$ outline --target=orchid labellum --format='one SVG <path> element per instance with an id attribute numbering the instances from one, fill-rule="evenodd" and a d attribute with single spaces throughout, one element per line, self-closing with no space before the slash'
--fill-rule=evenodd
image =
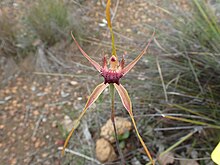
<path id="1" fill-rule="evenodd" d="M 77 120 L 77 124 L 79 122 L 89 107 L 97 100 L 100 95 L 108 86 L 110 87 L 110 91 L 112 103 L 112 113 L 111 117 L 115 131 L 116 132 L 115 126 L 114 115 L 114 94 L 115 88 L 118 93 L 122 102 L 123 105 L 127 111 L 130 116 L 135 129 L 137 135 L 144 149 L 152 164 L 154 164 L 154 162 L 148 149 L 138 131 L 134 118 L 132 110 L 132 104 L 130 98 L 126 89 L 121 85 L 120 80 L 123 77 L 129 72 L 140 59 L 146 52 L 149 46 L 151 41 L 153 40 L 154 34 L 151 37 L 148 43 L 142 52 L 130 63 L 126 66 L 125 65 L 125 61 L 123 56 L 121 60 L 120 63 L 116 54 L 116 49 L 114 43 L 114 37 L 111 23 L 110 14 L 110 8 L 111 2 L 112 1 L 108 0 L 106 7 L 106 17 L 108 25 L 109 28 L 111 33 L 112 39 L 112 55 L 109 60 L 109 65 L 108 67 L 108 62 L 106 56 L 103 57 L 103 63 L 104 64 L 100 65 L 95 61 L 88 56 L 80 46 L 72 34 L 72 37 L 74 41 L 78 48 L 85 58 L 89 59 L 88 60 L 104 78 L 104 82 L 98 85 L 97 86 L 93 91 L 91 95 L 90 95 L 84 108 Z M 64 154 L 65 149 L 75 129 L 75 127 L 74 127 L 69 134 L 65 142 L 62 153 Z"/>

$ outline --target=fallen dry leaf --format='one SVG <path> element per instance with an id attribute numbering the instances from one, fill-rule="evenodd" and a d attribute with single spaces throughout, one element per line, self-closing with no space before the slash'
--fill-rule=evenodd
<path id="1" fill-rule="evenodd" d="M 180 160 L 180 165 L 199 165 L 198 162 L 192 159 L 193 160 Z"/>
<path id="2" fill-rule="evenodd" d="M 173 153 L 169 152 L 166 153 L 159 156 L 158 160 L 161 165 L 166 165 L 175 163 L 174 162 L 174 157 Z"/>

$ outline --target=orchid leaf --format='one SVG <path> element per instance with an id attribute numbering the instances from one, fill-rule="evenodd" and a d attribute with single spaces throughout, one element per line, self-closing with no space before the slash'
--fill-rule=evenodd
<path id="1" fill-rule="evenodd" d="M 122 72 L 123 72 L 123 75 L 127 74 L 134 66 L 146 52 L 150 44 L 154 37 L 155 33 L 155 31 L 154 31 L 148 43 L 142 52 L 130 63 L 126 66 L 125 67 Z"/>
<path id="2" fill-rule="evenodd" d="M 128 112 L 130 116 L 134 127 L 137 135 L 144 149 L 152 164 L 154 165 L 154 162 L 150 153 L 142 138 L 139 133 L 134 118 L 132 111 L 132 104 L 130 98 L 126 89 L 120 84 L 121 85 L 114 84 L 115 87 L 118 93 L 125 108 Z"/>
<path id="3" fill-rule="evenodd" d="M 116 52 L 115 44 L 114 40 L 114 36 L 111 22 L 111 16 L 110 12 L 111 0 L 109 0 L 107 1 L 106 10 L 106 19 L 108 24 L 108 28 L 109 27 L 112 39 L 112 56 L 113 54 L 116 58 L 117 57 Z"/>
<path id="4" fill-rule="evenodd" d="M 106 84 L 102 83 L 100 84 L 94 89 L 92 93 L 89 97 L 85 106 L 79 117 L 77 118 L 76 123 L 77 125 L 81 119 L 84 115 L 87 110 L 98 98 L 105 88 L 107 88 L 109 84 Z M 65 149 L 72 135 L 75 130 L 76 126 L 74 126 L 70 132 L 68 136 L 65 141 L 63 148 L 62 153 L 64 156 Z"/>
<path id="5" fill-rule="evenodd" d="M 71 35 L 75 43 L 80 51 L 83 55 L 83 56 L 87 58 L 88 61 L 100 72 L 102 67 L 95 61 L 88 56 L 80 46 L 73 35 L 71 31 Z"/>

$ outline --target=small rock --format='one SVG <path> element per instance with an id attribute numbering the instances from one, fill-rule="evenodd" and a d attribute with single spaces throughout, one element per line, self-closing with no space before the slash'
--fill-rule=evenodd
<path id="1" fill-rule="evenodd" d="M 36 94 L 38 95 L 36 96 L 40 97 L 46 95 L 48 93 L 42 92 Z"/>
<path id="2" fill-rule="evenodd" d="M 36 87 L 34 86 L 32 86 L 31 89 L 34 93 L 36 91 Z"/>
<path id="3" fill-rule="evenodd" d="M 111 120 L 110 118 L 106 123 L 101 129 L 101 131 L 100 136 L 108 140 L 112 143 L 115 142 L 114 132 L 114 128 Z M 126 132 L 131 130 L 131 122 L 124 118 L 120 117 L 115 117 L 115 122 L 118 135 L 121 135 L 125 133 Z"/>
<path id="4" fill-rule="evenodd" d="M 99 23 L 100 28 L 101 27 L 105 27 L 107 25 L 104 23 Z"/>
<path id="5" fill-rule="evenodd" d="M 40 140 L 37 140 L 34 145 L 36 149 L 37 148 L 40 147 Z"/>
<path id="6" fill-rule="evenodd" d="M 24 85 L 22 88 L 25 90 L 29 89 L 28 88 L 27 85 Z"/>
<path id="7" fill-rule="evenodd" d="M 17 104 L 17 100 L 13 100 L 12 102 L 13 106 L 16 106 Z"/>
<path id="8" fill-rule="evenodd" d="M 42 119 L 42 122 L 46 122 L 47 120 L 46 116 L 45 118 L 44 116 Z"/>
<path id="9" fill-rule="evenodd" d="M 57 127 L 57 121 L 53 121 L 52 124 L 53 129 L 54 128 Z"/>
<path id="10" fill-rule="evenodd" d="M 34 136 L 32 137 L 31 138 L 32 142 L 34 142 L 38 139 Z"/>
<path id="11" fill-rule="evenodd" d="M 21 108 L 22 106 L 22 104 L 17 104 L 16 106 L 17 108 Z"/>
<path id="12" fill-rule="evenodd" d="M 77 100 L 80 100 L 78 101 L 82 100 L 82 97 L 77 97 Z"/>
<path id="13" fill-rule="evenodd" d="M 39 115 L 39 111 L 38 110 L 34 110 L 33 113 L 36 117 L 37 116 Z"/>
<path id="14" fill-rule="evenodd" d="M 5 94 L 10 94 L 10 90 L 8 89 L 6 89 L 5 92 Z"/>
<path id="15" fill-rule="evenodd" d="M 49 93 L 51 91 L 51 87 L 47 87 L 44 89 L 44 93 Z"/>
<path id="16" fill-rule="evenodd" d="M 14 158 L 12 160 L 11 158 L 10 164 L 13 165 L 17 164 L 17 160 L 18 159 Z"/>
<path id="17" fill-rule="evenodd" d="M 13 94 L 17 93 L 17 91 L 18 87 L 14 87 L 13 86 L 12 91 Z"/>
<path id="18" fill-rule="evenodd" d="M 47 153 L 43 153 L 42 156 L 44 158 L 45 158 L 50 154 Z"/>
<path id="19" fill-rule="evenodd" d="M 70 84 L 74 86 L 78 84 L 78 82 L 76 81 L 70 81 Z"/>
<path id="20" fill-rule="evenodd" d="M 14 2 L 13 5 L 13 7 L 18 7 L 19 5 L 19 4 Z"/>
<path id="21" fill-rule="evenodd" d="M 103 138 L 99 139 L 96 142 L 96 156 L 99 161 L 103 163 L 108 161 L 112 161 L 116 159 L 117 157 L 116 153 L 115 153 L 114 149 L 110 143 L 106 140 Z"/>
<path id="22" fill-rule="evenodd" d="M 4 100 L 6 101 L 9 101 L 12 97 L 13 96 L 7 96 L 7 98 L 6 96 Z"/>
<path id="23" fill-rule="evenodd" d="M 0 125 L 0 129 L 4 129 L 5 126 L 4 125 Z"/>
<path id="24" fill-rule="evenodd" d="M 5 104 L 5 101 L 1 100 L 0 99 L 0 104 Z"/>
<path id="25" fill-rule="evenodd" d="M 62 89 L 61 92 L 61 97 L 63 97 L 64 98 L 69 96 L 71 94 L 67 93 L 65 93 Z"/>

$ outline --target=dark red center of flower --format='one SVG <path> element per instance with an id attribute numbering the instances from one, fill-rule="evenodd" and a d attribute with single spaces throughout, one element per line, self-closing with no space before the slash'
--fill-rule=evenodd
<path id="1" fill-rule="evenodd" d="M 111 58 L 111 62 L 115 62 L 116 60 L 116 59 L 113 55 Z"/>
<path id="2" fill-rule="evenodd" d="M 123 76 L 122 72 L 112 70 L 108 69 L 104 69 L 104 67 L 101 71 L 101 75 L 104 77 L 104 81 L 105 85 L 107 83 L 111 84 L 109 83 L 115 83 L 119 85 L 119 81 L 122 76 Z"/>

